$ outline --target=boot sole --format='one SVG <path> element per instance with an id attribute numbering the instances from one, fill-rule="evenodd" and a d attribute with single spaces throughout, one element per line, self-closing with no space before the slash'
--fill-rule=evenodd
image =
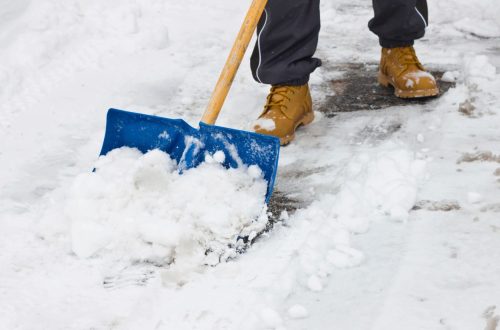
<path id="1" fill-rule="evenodd" d="M 411 91 L 407 91 L 399 89 L 394 84 L 389 77 L 380 72 L 378 74 L 378 81 L 382 86 L 387 87 L 392 86 L 394 89 L 394 95 L 400 98 L 406 98 L 404 99 L 413 98 L 420 98 L 438 96 L 439 94 L 439 88 L 437 87 L 430 89 L 426 89 Z"/>
<path id="2" fill-rule="evenodd" d="M 315 117 L 313 111 L 310 111 L 303 117 L 299 120 L 295 126 L 293 134 L 280 138 L 280 144 L 281 146 L 285 146 L 289 144 L 295 137 L 295 132 L 299 127 L 308 125 L 309 124 L 313 122 Z"/>

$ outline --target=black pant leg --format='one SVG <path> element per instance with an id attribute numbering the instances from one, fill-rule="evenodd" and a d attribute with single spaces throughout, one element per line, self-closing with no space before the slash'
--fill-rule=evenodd
<path id="1" fill-rule="evenodd" d="M 267 7 L 259 23 L 257 33 L 257 41 L 251 59 L 251 68 L 255 80 L 262 83 L 274 85 L 302 85 L 308 82 L 310 74 L 321 64 L 320 60 L 313 57 L 317 47 L 320 24 L 320 12 L 319 8 L 320 0 L 269 0 Z"/>
<path id="2" fill-rule="evenodd" d="M 374 18 L 370 20 L 369 25 L 370 30 L 378 36 L 382 47 L 390 48 L 408 46 L 413 45 L 414 41 L 424 36 L 426 28 L 428 24 L 428 13 L 426 0 L 373 0 Z"/>

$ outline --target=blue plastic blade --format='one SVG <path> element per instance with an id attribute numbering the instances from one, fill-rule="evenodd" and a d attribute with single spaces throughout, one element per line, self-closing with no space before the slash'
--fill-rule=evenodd
<path id="1" fill-rule="evenodd" d="M 223 165 L 228 168 L 233 167 L 257 165 L 262 170 L 264 178 L 267 182 L 266 202 L 268 203 L 272 194 L 277 173 L 280 145 L 279 139 L 271 136 L 262 135 L 256 133 L 200 123 L 200 129 L 195 129 L 181 119 L 171 119 L 113 109 L 109 109 L 107 116 L 106 132 L 100 155 L 105 155 L 110 151 L 117 148 L 126 147 L 136 148 L 145 153 L 154 149 L 162 150 L 178 163 L 180 172 L 184 170 L 198 166 L 204 159 L 206 153 L 213 154 L 218 151 L 223 151 L 226 157 Z"/>

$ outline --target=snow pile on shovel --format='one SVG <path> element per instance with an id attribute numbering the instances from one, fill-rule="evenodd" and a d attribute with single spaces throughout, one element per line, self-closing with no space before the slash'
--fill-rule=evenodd
<path id="1" fill-rule="evenodd" d="M 120 148 L 97 160 L 95 172 L 80 175 L 75 182 L 68 200 L 67 215 L 71 221 L 72 249 L 81 258 L 106 256 L 129 261 L 145 261 L 161 265 L 172 262 L 189 259 L 189 264 L 215 264 L 236 254 L 236 244 L 239 236 L 251 236 L 264 229 L 267 222 L 265 198 L 267 185 L 258 166 L 253 166 L 236 169 L 226 169 L 221 164 L 224 160 L 224 152 L 206 156 L 206 162 L 196 168 L 186 171 L 181 175 L 177 173 L 177 165 L 166 153 L 156 150 L 143 154 L 136 149 Z"/>

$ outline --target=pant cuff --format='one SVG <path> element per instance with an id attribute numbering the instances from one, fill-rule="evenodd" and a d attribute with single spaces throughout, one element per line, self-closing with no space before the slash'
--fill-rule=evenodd
<path id="1" fill-rule="evenodd" d="M 275 86 L 301 86 L 307 84 L 309 81 L 310 77 L 308 74 L 308 76 L 298 79 L 296 79 L 280 83 L 274 84 L 272 85 Z"/>
<path id="2" fill-rule="evenodd" d="M 413 46 L 414 44 L 414 40 L 405 41 L 397 40 L 392 40 L 380 38 L 379 39 L 380 46 L 381 46 L 385 48 L 393 48 L 404 47 Z"/>

